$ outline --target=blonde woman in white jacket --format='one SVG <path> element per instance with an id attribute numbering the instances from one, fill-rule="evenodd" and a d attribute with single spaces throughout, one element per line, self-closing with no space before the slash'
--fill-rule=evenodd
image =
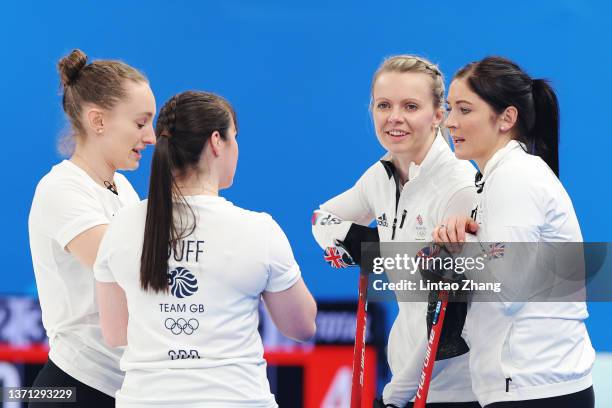
<path id="1" fill-rule="evenodd" d="M 456 75 L 449 88 L 448 103 L 450 112 L 446 124 L 452 136 L 457 158 L 474 160 L 481 171 L 477 176 L 478 198 L 473 220 L 463 215 L 449 217 L 434 230 L 434 239 L 440 243 L 465 241 L 465 232 L 476 233 L 480 242 L 553 243 L 582 242 L 581 231 L 570 199 L 558 178 L 558 105 L 556 95 L 546 81 L 529 77 L 518 65 L 502 57 L 489 57 L 462 68 Z M 585 302 L 519 302 L 511 299 L 507 302 L 473 302 L 466 321 L 466 332 L 471 351 L 470 364 L 473 388 L 481 404 L 486 408 L 594 407 L 594 395 L 590 373 L 595 356 L 584 322 L 588 315 Z M 506 250 L 508 256 L 527 269 L 530 255 L 524 252 L 516 259 Z M 519 288 L 523 293 L 531 288 Z"/>
<path id="2" fill-rule="evenodd" d="M 469 214 L 475 199 L 473 181 L 475 170 L 468 162 L 456 159 L 439 130 L 443 119 L 444 83 L 443 77 L 437 66 L 422 58 L 408 55 L 400 55 L 386 59 L 373 76 L 371 94 L 371 109 L 377 138 L 388 154 L 369 168 L 352 188 L 322 204 L 313 217 L 313 235 L 322 249 L 333 247 L 346 252 L 358 262 L 360 257 L 360 243 L 379 239 L 383 242 L 429 242 L 434 227 L 451 214 L 460 213 Z M 398 315 L 389 336 L 388 349 L 388 361 L 392 374 L 391 382 L 386 385 L 379 406 L 400 407 L 411 406 L 417 390 L 427 343 L 426 302 L 400 302 Z M 461 353 L 437 362 L 429 393 L 428 407 L 470 408 L 479 406 L 471 389 L 469 374 L 467 347 Z M 366 227 L 376 218 L 377 228 Z"/>

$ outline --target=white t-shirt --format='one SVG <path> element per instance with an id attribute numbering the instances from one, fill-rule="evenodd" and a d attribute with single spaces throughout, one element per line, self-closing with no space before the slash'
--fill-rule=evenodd
<path id="1" fill-rule="evenodd" d="M 83 232 L 95 226 L 108 224 L 120 207 L 139 202 L 138 195 L 124 176 L 117 173 L 114 180 L 120 195 L 115 194 L 96 183 L 80 168 L 70 161 L 64 160 L 43 177 L 37 186 L 29 216 L 29 233 L 32 258 L 42 312 L 42 319 L 50 344 L 50 359 L 67 374 L 92 387 L 112 396 L 121 385 L 124 375 L 119 369 L 120 349 L 111 349 L 104 344 L 99 326 L 99 317 L 94 296 L 95 290 L 93 271 L 84 266 L 64 248 L 70 241 Z"/>
<path id="2" fill-rule="evenodd" d="M 121 369 L 127 372 L 123 386 L 117 394 L 117 405 L 124 407 L 201 406 L 218 407 L 277 407 L 266 376 L 266 363 L 263 357 L 263 345 L 257 329 L 259 321 L 258 308 L 262 291 L 276 292 L 291 288 L 300 277 L 300 271 L 286 237 L 276 222 L 267 214 L 242 209 L 220 197 L 206 196 L 185 197 L 197 217 L 195 232 L 179 242 L 169 259 L 169 293 L 144 292 L 140 286 L 140 267 L 147 202 L 125 209 L 115 218 L 103 240 L 94 269 L 97 281 L 116 282 L 125 291 L 129 313 L 127 347 L 121 361 Z"/>

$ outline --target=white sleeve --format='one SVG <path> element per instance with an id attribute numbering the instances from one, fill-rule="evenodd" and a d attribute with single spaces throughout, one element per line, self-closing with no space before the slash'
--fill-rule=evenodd
<path id="1" fill-rule="evenodd" d="M 366 185 L 367 178 L 370 177 L 370 170 L 362 176 L 352 188 L 329 200 L 321 205 L 319 210 L 315 211 L 312 218 L 312 232 L 315 239 L 321 248 L 333 247 L 337 245 L 337 241 L 344 240 L 352 224 L 355 223 L 366 226 L 374 219 L 374 214 L 371 206 L 367 198 Z"/>
<path id="2" fill-rule="evenodd" d="M 286 236 L 278 224 L 270 217 L 270 221 L 268 255 L 268 281 L 264 290 L 268 292 L 279 292 L 287 289 L 291 287 L 297 282 L 301 275 L 301 271 L 295 259 L 289 242 Z"/>
<path id="3" fill-rule="evenodd" d="M 115 241 L 114 234 L 115 236 L 115 228 L 112 226 L 116 224 L 116 217 L 106 230 L 106 231 L 98 249 L 96 260 L 93 268 L 95 280 L 102 282 L 116 282 L 110 263 L 111 256 L 113 252 L 113 244 Z"/>
<path id="4" fill-rule="evenodd" d="M 464 215 L 469 217 L 471 212 L 474 208 L 476 203 L 476 188 L 473 186 L 466 186 L 454 192 L 451 196 L 442 210 L 440 221 L 444 220 L 451 216 Z"/>
<path id="5" fill-rule="evenodd" d="M 44 195 L 40 198 L 44 205 L 43 218 L 40 226 L 47 235 L 58 242 L 61 248 L 65 248 L 70 241 L 83 232 L 95 226 L 108 224 L 109 220 L 106 215 L 104 209 L 93 192 L 77 182 L 72 180 L 68 180 L 61 184 L 47 189 Z"/>

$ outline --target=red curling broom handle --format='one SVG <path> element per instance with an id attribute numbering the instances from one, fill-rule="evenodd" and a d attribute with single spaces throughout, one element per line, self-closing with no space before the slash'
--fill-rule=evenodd
<path id="1" fill-rule="evenodd" d="M 365 354 L 365 345 L 367 310 L 368 274 L 360 270 L 358 294 L 358 301 L 356 327 L 356 332 L 354 350 L 352 378 L 351 399 L 351 408 L 361 408 L 361 404 L 364 380 Z"/>
<path id="2" fill-rule="evenodd" d="M 431 330 L 430 333 L 420 379 L 413 408 L 425 408 L 426 401 L 438 347 L 448 301 L 448 291 L 441 291 L 439 294 L 439 299 L 437 303 Z"/>

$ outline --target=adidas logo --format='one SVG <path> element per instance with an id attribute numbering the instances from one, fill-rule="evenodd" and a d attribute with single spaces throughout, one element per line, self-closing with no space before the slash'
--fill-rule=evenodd
<path id="1" fill-rule="evenodd" d="M 379 217 L 377 219 L 377 223 L 379 226 L 388 227 L 388 225 L 387 218 L 385 213 L 384 213 Z"/>

